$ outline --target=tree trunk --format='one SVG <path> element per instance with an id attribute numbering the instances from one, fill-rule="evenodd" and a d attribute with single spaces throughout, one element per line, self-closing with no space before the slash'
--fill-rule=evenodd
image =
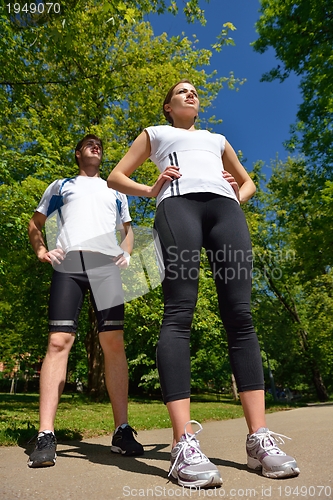
<path id="1" fill-rule="evenodd" d="M 99 340 L 96 317 L 90 300 L 89 298 L 89 316 L 90 328 L 85 339 L 85 345 L 87 353 L 88 363 L 88 393 L 91 398 L 95 400 L 100 400 L 104 399 L 106 392 L 104 373 L 104 358 L 102 349 L 100 345 Z"/>
<path id="2" fill-rule="evenodd" d="M 232 372 L 231 379 L 232 383 L 231 384 L 231 388 L 233 396 L 233 398 L 236 402 L 238 400 L 239 396 L 238 397 L 238 392 L 235 378 L 233 373 Z"/>
<path id="3" fill-rule="evenodd" d="M 312 378 L 316 391 L 318 399 L 322 402 L 328 401 L 329 397 L 325 386 L 323 382 L 321 374 L 319 370 L 316 366 L 312 366 Z"/>
<path id="4" fill-rule="evenodd" d="M 283 295 L 278 289 L 275 284 L 273 280 L 269 276 L 268 281 L 271 287 L 271 289 L 290 315 L 293 321 L 301 327 L 299 331 L 300 345 L 302 350 L 307 358 L 308 366 L 311 370 L 312 376 L 312 380 L 315 387 L 316 393 L 319 400 L 323 402 L 327 401 L 329 397 L 320 372 L 315 359 L 310 357 L 308 343 L 308 334 L 306 330 L 302 328 L 301 320 L 298 314 L 297 308 L 294 301 L 291 296 L 290 298 L 293 304 L 289 304 Z"/>

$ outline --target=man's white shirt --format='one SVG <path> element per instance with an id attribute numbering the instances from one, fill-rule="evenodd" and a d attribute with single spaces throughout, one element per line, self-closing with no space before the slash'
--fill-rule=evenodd
<path id="1" fill-rule="evenodd" d="M 96 252 L 115 256 L 124 252 L 117 243 L 116 234 L 116 229 L 121 229 L 123 223 L 131 221 L 126 194 L 119 193 L 112 189 L 108 188 L 106 181 L 98 177 L 78 176 L 68 180 L 60 179 L 53 182 L 46 190 L 36 210 L 47 216 L 52 196 L 59 196 L 60 188 L 64 203 L 57 214 L 57 234 L 55 246 L 63 249 L 65 253 L 80 250 Z"/>

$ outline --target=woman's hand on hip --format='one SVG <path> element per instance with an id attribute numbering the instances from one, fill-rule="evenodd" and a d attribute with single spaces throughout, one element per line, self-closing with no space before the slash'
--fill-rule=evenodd
<path id="1" fill-rule="evenodd" d="M 156 197 L 160 191 L 165 182 L 169 181 L 170 182 L 181 177 L 181 173 L 179 171 L 179 167 L 175 166 L 169 166 L 165 168 L 165 169 L 159 176 L 157 180 L 153 186 L 151 188 L 149 193 L 151 197 Z"/>

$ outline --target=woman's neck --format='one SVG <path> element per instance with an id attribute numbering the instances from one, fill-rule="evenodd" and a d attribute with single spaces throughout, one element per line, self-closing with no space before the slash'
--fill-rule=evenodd
<path id="1" fill-rule="evenodd" d="M 193 131 L 196 130 L 195 127 L 195 123 L 192 119 L 191 121 L 185 120 L 181 120 L 177 119 L 179 120 L 174 120 L 173 125 L 174 128 L 179 128 L 184 129 L 189 131 Z"/>

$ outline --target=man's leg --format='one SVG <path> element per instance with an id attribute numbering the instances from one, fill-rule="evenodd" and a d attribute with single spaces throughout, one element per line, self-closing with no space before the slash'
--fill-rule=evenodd
<path id="1" fill-rule="evenodd" d="M 40 410 L 39 408 L 40 420 L 39 431 L 50 430 L 54 433 L 54 421 L 59 400 L 64 388 L 66 377 L 68 357 L 75 338 L 75 334 L 61 332 L 50 333 L 47 351 L 42 367 L 40 375 Z"/>
<path id="2" fill-rule="evenodd" d="M 136 436 L 136 432 L 128 424 L 128 368 L 124 345 L 123 330 L 114 330 L 112 331 L 103 331 L 99 333 L 99 339 L 104 353 L 105 375 L 106 385 L 111 402 L 116 430 L 115 431 L 112 438 L 111 451 L 117 453 L 130 456 L 136 456 L 144 454 L 143 446 L 134 439 L 133 432 Z"/>
<path id="3" fill-rule="evenodd" d="M 87 270 L 90 285 L 91 297 L 98 324 L 99 338 L 104 355 L 105 375 L 105 380 L 112 407 L 115 426 L 115 431 L 112 438 L 111 451 L 122 454 L 135 456 L 142 455 L 144 451 L 142 445 L 136 441 L 133 435 L 137 433 L 128 424 L 128 369 L 123 336 L 124 312 L 124 299 L 119 268 L 112 262 L 111 264 Z"/>
<path id="4" fill-rule="evenodd" d="M 49 338 L 47 352 L 42 367 L 40 377 L 40 400 L 39 415 L 40 419 L 39 430 L 34 450 L 30 455 L 28 462 L 28 466 L 33 468 L 53 466 L 56 460 L 56 447 L 57 443 L 54 431 L 54 423 L 59 400 L 65 385 L 68 356 L 75 338 L 74 334 L 62 332 L 49 333 Z"/>
<path id="5" fill-rule="evenodd" d="M 42 367 L 40 378 L 40 431 L 47 429 L 53 431 L 55 416 L 59 400 L 65 385 L 67 368 L 68 356 L 74 342 L 77 323 L 83 300 L 85 288 L 88 284 L 88 280 L 83 274 L 66 272 L 64 263 L 62 266 L 58 266 L 59 271 L 54 271 L 51 284 L 49 306 L 49 321 L 50 331 L 47 352 Z M 73 258 L 69 253 L 64 262 L 69 269 L 73 267 L 79 256 L 76 256 L 77 252 Z"/>
<path id="6" fill-rule="evenodd" d="M 115 428 L 127 422 L 128 418 L 128 369 L 122 329 L 121 330 L 99 332 L 99 340 L 104 353 L 105 375 L 105 382 L 112 406 Z"/>
<path id="7" fill-rule="evenodd" d="M 65 386 L 68 356 L 74 341 L 78 315 L 82 304 L 85 284 L 82 276 L 74 273 L 70 275 L 69 273 L 54 271 L 51 284 L 49 307 L 49 321 L 50 331 L 46 355 L 42 366 L 40 378 L 40 407 L 39 411 L 40 419 L 39 431 L 34 450 L 30 455 L 28 463 L 29 467 L 42 467 L 54 465 L 56 460 L 56 438 L 54 434 L 54 423 L 59 400 Z"/>

